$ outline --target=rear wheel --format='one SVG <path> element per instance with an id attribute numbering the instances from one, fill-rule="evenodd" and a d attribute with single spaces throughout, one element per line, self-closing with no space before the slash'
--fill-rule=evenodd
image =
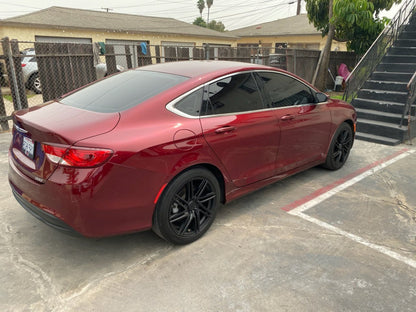
<path id="1" fill-rule="evenodd" d="M 157 234 L 166 240 L 175 244 L 185 244 L 190 243 L 198 239 L 209 229 L 215 218 L 216 212 L 220 202 L 220 188 L 217 178 L 209 171 L 202 168 L 196 168 L 185 172 L 177 177 L 167 186 L 157 204 L 156 209 L 154 214 L 153 229 Z"/>
<path id="2" fill-rule="evenodd" d="M 332 170 L 336 170 L 341 168 L 345 163 L 348 158 L 353 142 L 353 133 L 351 128 L 348 124 L 344 122 L 338 128 L 335 133 L 330 146 L 327 156 L 325 164 L 323 166 L 328 169 Z"/>
<path id="3" fill-rule="evenodd" d="M 36 73 L 32 75 L 29 80 L 29 88 L 33 90 L 36 94 L 41 94 L 42 92 L 42 86 L 39 78 L 39 74 L 37 73 Z"/>

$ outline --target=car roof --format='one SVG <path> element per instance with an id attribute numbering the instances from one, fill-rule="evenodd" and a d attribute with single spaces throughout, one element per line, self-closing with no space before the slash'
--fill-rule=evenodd
<path id="1" fill-rule="evenodd" d="M 248 63 L 229 61 L 222 61 L 207 60 L 203 61 L 186 61 L 172 62 L 157 64 L 146 66 L 139 68 L 139 70 L 155 71 L 178 75 L 186 76 L 193 78 L 210 74 L 222 74 L 241 71 L 250 70 L 262 69 L 271 70 L 277 70 L 274 68 L 268 67 L 266 66 Z"/>
<path id="2" fill-rule="evenodd" d="M 35 49 L 31 48 L 27 49 L 24 50 L 20 52 L 22 53 L 22 54 L 27 56 L 31 56 L 35 55 Z"/>

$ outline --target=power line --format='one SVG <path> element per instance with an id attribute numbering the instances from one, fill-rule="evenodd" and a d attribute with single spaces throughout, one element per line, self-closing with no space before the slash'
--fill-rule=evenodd
<path id="1" fill-rule="evenodd" d="M 226 1 L 219 1 L 215 2 L 210 11 L 210 18 L 218 21 L 221 20 L 228 29 L 243 27 L 260 22 L 265 22 L 275 20 L 281 17 L 286 17 L 287 13 L 280 8 L 287 6 L 291 12 L 291 5 L 298 2 L 300 0 L 262 0 L 258 1 L 252 0 L 247 0 L 243 3 L 239 0 L 228 0 Z M 149 16 L 174 18 L 190 24 L 199 14 L 194 0 L 191 5 L 189 0 L 178 0 L 174 1 L 168 0 L 155 0 L 144 3 L 140 5 L 135 4 L 122 6 L 114 6 L 95 8 L 95 10 L 104 10 L 109 13 L 116 10 L 120 13 L 135 14 L 143 16 Z M 41 9 L 20 4 L 8 3 L 0 0 L 0 4 L 20 6 L 26 8 Z M 28 11 L 14 11 L 2 12 L 2 15 L 13 12 L 20 13 L 27 13 Z M 143 8 L 139 11 L 133 8 Z"/>
<path id="2" fill-rule="evenodd" d="M 244 15 L 252 15 L 253 11 L 251 10 L 249 11 L 245 11 L 232 14 L 226 15 L 215 16 L 215 19 L 220 19 Z M 256 10 L 257 12 L 260 11 L 278 8 L 285 5 L 289 5 L 295 3 L 295 1 L 288 1 L 290 2 L 281 3 L 266 7 L 258 8 Z M 194 14 L 186 16 L 182 16 L 179 18 L 184 19 L 193 18 L 198 16 L 200 14 Z M 152 11 L 151 15 L 152 14 L 162 14 L 166 12 L 168 12 L 166 10 L 162 10 L 164 11 Z M 224 11 L 219 9 L 210 12 L 211 15 L 218 14 L 219 12 L 223 12 Z M 141 12 L 134 12 L 138 14 Z M 168 11 L 169 12 L 172 13 L 172 11 Z M 264 1 L 267 2 L 271 2 L 269 1 Z"/>
<path id="3" fill-rule="evenodd" d="M 39 10 L 43 8 L 30 6 L 14 3 L 8 2 L 4 2 L 0 1 L 0 4 L 3 4 L 9 6 L 14 6 L 33 9 Z"/>

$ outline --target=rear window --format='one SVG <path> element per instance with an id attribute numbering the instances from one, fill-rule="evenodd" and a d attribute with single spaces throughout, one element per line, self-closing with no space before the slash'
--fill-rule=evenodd
<path id="1" fill-rule="evenodd" d="M 131 70 L 113 76 L 95 83 L 72 94 L 60 100 L 63 104 L 91 111 L 103 113 L 110 113 L 123 111 L 135 106 L 168 89 L 185 81 L 190 78 L 182 76 L 158 72 L 135 70 Z"/>

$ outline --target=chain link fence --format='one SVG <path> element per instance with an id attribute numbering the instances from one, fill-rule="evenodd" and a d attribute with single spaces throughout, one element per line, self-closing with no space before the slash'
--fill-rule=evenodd
<path id="1" fill-rule="evenodd" d="M 272 66 L 291 71 L 308 81 L 312 79 L 313 72 L 319 57 L 319 51 L 270 48 L 255 46 L 234 47 L 209 45 L 199 46 L 184 46 L 168 44 L 164 45 L 150 45 L 145 42 L 135 44 L 77 43 L 28 42 L 12 40 L 4 38 L 0 40 L 0 123 L 3 131 L 9 129 L 12 111 L 31 107 L 55 99 L 73 90 L 109 75 L 132 68 L 159 63 L 193 60 L 226 60 L 260 64 Z M 342 62 L 353 68 L 357 60 L 355 54 L 339 52 L 332 55 L 331 71 L 336 73 L 336 67 Z"/>

